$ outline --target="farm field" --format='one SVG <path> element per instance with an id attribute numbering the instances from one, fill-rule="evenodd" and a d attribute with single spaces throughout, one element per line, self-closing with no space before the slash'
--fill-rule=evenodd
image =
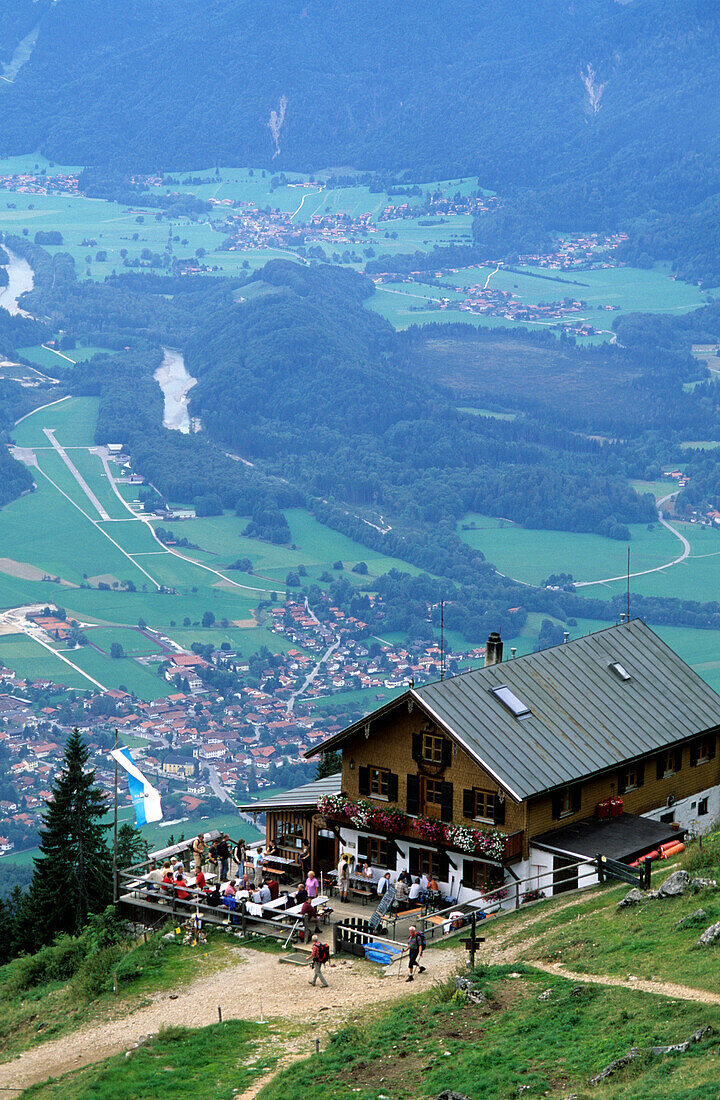
<path id="1" fill-rule="evenodd" d="M 189 259 L 201 248 L 204 265 L 222 275 L 242 276 L 278 256 L 301 260 L 292 249 L 221 250 L 224 218 L 238 208 L 219 205 L 226 201 L 268 206 L 292 215 L 295 222 L 307 222 L 316 214 L 371 214 L 376 220 L 387 204 L 419 204 L 427 193 L 439 190 L 445 194 L 468 193 L 478 185 L 473 178 L 421 183 L 422 196 L 390 196 L 385 192 L 373 192 L 361 185 L 319 190 L 328 173 L 320 173 L 312 180 L 295 173 L 286 174 L 284 183 L 265 170 L 213 168 L 179 174 L 179 183 L 151 189 L 151 193 L 192 195 L 217 203 L 209 215 L 196 219 L 173 215 L 173 255 Z M 132 206 L 71 195 L 44 195 L 4 192 L 5 202 L 0 195 L 0 232 L 18 233 L 52 229 L 63 233 L 63 245 L 47 246 L 49 252 L 66 251 L 74 257 L 78 276 L 102 280 L 109 274 L 125 270 L 121 248 L 130 260 L 140 260 L 143 249 L 162 256 L 168 240 L 168 218 L 139 200 Z M 571 295 L 587 302 L 586 316 L 600 329 L 608 329 L 615 314 L 602 308 L 613 305 L 619 313 L 647 309 L 656 312 L 684 312 L 703 304 L 708 298 L 699 288 L 671 279 L 668 266 L 657 264 L 653 269 L 615 268 L 556 273 L 546 268 L 496 272 L 491 278 L 491 286 L 516 292 L 523 302 L 536 303 Z M 369 247 L 372 258 L 423 251 L 439 246 L 472 243 L 470 215 L 457 215 L 450 218 L 437 216 L 376 222 L 377 232 L 358 244 L 328 241 L 322 245 L 328 260 L 337 262 L 345 252 L 355 257 L 349 266 L 363 268 Z M 441 289 L 414 284 L 378 288 L 368 304 L 399 328 L 438 321 L 436 308 L 426 308 L 425 300 L 459 296 L 454 289 L 485 281 L 493 267 L 470 267 L 447 276 Z M 78 169 L 54 165 L 38 155 L 0 160 L 0 173 L 44 168 L 49 175 L 74 172 Z M 443 312 L 443 318 L 483 326 L 516 325 L 514 321 L 459 312 L 451 308 Z M 46 370 L 67 361 L 42 348 L 26 348 L 27 358 Z M 96 350 L 79 348 L 66 353 L 69 359 L 85 358 Z M 608 335 L 590 338 L 591 342 L 607 339 Z M 106 260 L 96 258 L 104 251 Z"/>
<path id="2" fill-rule="evenodd" d="M 631 572 L 653 568 L 671 560 L 681 554 L 681 544 L 668 530 L 655 523 L 649 532 L 645 525 L 633 525 L 629 544 L 593 534 L 525 529 L 511 521 L 469 513 L 459 522 L 457 533 L 462 540 L 483 552 L 499 571 L 527 584 L 539 584 L 551 574 L 570 573 L 576 581 L 589 581 L 599 577 L 624 574 L 627 562 L 627 548 L 631 549 Z M 465 529 L 470 523 L 476 526 L 471 530 Z"/>
<path id="3" fill-rule="evenodd" d="M 17 671 L 28 670 L 74 687 L 122 687 L 148 700 L 168 693 L 173 687 L 135 659 L 158 651 L 156 647 L 134 629 L 140 619 L 187 646 L 197 641 L 218 645 L 225 641 L 244 657 L 265 646 L 278 653 L 291 647 L 263 627 L 252 625 L 255 606 L 274 591 L 283 599 L 287 573 L 303 565 L 312 580 L 327 572 L 333 577 L 346 576 L 360 588 L 371 578 L 394 568 L 418 571 L 396 558 L 376 554 L 343 535 L 326 528 L 304 509 L 291 509 L 287 514 L 295 549 L 241 536 L 248 518 L 234 515 L 189 520 L 173 525 L 173 533 L 194 545 L 172 552 L 156 541 L 148 524 L 134 518 L 115 493 L 98 456 L 93 453 L 97 400 L 73 397 L 36 411 L 15 427 L 16 443 L 34 451 L 36 491 L 0 510 L 0 543 L 9 562 L 0 573 L 0 609 L 32 603 L 59 603 L 84 626 L 104 628 L 89 632 L 89 640 L 103 651 L 86 647 L 62 653 L 78 667 L 73 669 L 33 640 L 19 635 L 0 637 L 0 658 Z M 111 519 L 105 521 L 46 436 L 44 428 L 50 428 Z M 259 577 L 227 568 L 230 562 L 249 556 Z M 108 655 L 112 641 L 120 641 L 127 656 L 113 659 Z M 200 627 L 204 613 L 211 610 L 218 625 L 211 629 Z M 362 560 L 368 565 L 368 575 L 353 574 L 351 567 Z M 123 496 L 134 498 L 138 488 L 123 484 Z M 49 585 L 43 576 L 63 582 Z M 342 560 L 343 571 L 332 567 Z"/>

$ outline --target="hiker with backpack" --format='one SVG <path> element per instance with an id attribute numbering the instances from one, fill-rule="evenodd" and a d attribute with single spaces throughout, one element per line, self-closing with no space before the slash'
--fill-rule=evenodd
<path id="1" fill-rule="evenodd" d="M 308 981 L 314 987 L 319 978 L 322 987 L 329 987 L 322 972 L 322 966 L 329 962 L 330 955 L 329 946 L 320 942 L 317 935 L 313 935 L 312 940 L 312 948 L 310 961 L 310 965 L 314 976 Z"/>
<path id="2" fill-rule="evenodd" d="M 408 941 L 409 955 L 409 975 L 406 981 L 410 982 L 414 980 L 413 972 L 416 966 L 421 974 L 425 971 L 425 967 L 419 964 L 425 949 L 425 937 L 423 933 L 418 931 L 416 927 L 413 925 L 409 927 L 409 937 Z"/>

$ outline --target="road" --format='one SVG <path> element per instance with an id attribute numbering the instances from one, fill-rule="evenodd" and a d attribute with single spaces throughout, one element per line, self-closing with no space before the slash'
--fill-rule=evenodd
<path id="1" fill-rule="evenodd" d="M 681 543 L 683 547 L 683 553 L 676 558 L 659 566 L 635 572 L 630 573 L 631 578 L 642 576 L 663 571 L 686 560 L 692 551 L 689 541 L 665 519 L 662 513 L 662 505 L 677 494 L 678 490 L 668 494 L 657 502 L 658 512 L 658 519 L 661 525 L 673 534 Z M 603 578 L 591 581 L 574 581 L 575 588 L 584 587 L 596 584 L 604 584 L 627 579 L 627 573 L 616 576 Z"/>
<path id="2" fill-rule="evenodd" d="M 207 768 L 210 785 L 214 795 L 222 801 L 227 801 L 235 808 L 235 803 L 222 785 L 219 775 L 215 767 L 209 762 Z"/>
<path id="3" fill-rule="evenodd" d="M 313 195 L 321 194 L 323 189 L 322 187 L 317 190 L 307 192 L 303 196 L 299 205 L 295 211 L 291 215 L 290 220 L 292 221 L 300 212 L 307 198 Z"/>
<path id="4" fill-rule="evenodd" d="M 136 513 L 119 491 L 113 474 L 109 465 L 107 452 L 105 448 L 92 448 L 93 452 L 98 454 L 101 459 L 108 480 L 116 495 L 132 518 L 146 525 L 161 550 L 191 564 L 216 576 L 228 586 L 245 591 L 266 595 L 268 590 L 241 584 L 227 577 L 222 573 L 164 544 L 158 537 L 151 521 L 143 515 Z M 279 592 L 283 591 L 282 585 L 275 590 Z"/>
<path id="5" fill-rule="evenodd" d="M 340 644 L 340 639 L 337 639 L 327 650 L 319 660 L 307 676 L 299 689 L 293 693 L 288 701 L 286 708 L 286 717 L 292 716 L 295 700 L 304 693 L 316 677 L 323 663 L 327 661 Z"/>
<path id="6" fill-rule="evenodd" d="M 483 289 L 487 289 L 490 282 L 491 277 L 498 273 L 501 265 L 498 263 L 496 267 L 493 271 L 489 273 L 485 281 Z"/>

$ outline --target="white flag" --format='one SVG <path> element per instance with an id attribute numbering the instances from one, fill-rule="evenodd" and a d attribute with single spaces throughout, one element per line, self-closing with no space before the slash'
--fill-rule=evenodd
<path id="1" fill-rule="evenodd" d="M 144 777 L 135 764 L 128 748 L 111 749 L 111 756 L 125 769 L 128 774 L 129 789 L 136 813 L 136 823 L 138 827 L 150 822 L 159 821 L 163 817 L 160 792 Z"/>

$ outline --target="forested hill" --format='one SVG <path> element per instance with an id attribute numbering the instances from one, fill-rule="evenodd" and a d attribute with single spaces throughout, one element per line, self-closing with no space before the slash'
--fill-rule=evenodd
<path id="1" fill-rule="evenodd" d="M 652 522 L 656 515 L 652 499 L 639 497 L 622 479 L 618 455 L 605 455 L 597 441 L 536 423 L 516 423 L 458 413 L 451 395 L 434 381 L 412 346 L 408 350 L 387 323 L 362 305 L 370 284 L 361 275 L 327 266 L 303 268 L 278 259 L 267 264 L 254 278 L 255 287 L 271 291 L 233 308 L 208 312 L 184 348 L 188 369 L 199 381 L 190 394 L 190 409 L 217 443 L 264 465 L 268 471 L 325 500 L 380 507 L 412 524 L 454 519 L 471 510 L 512 517 L 532 527 L 592 531 L 628 539 L 627 523 Z"/>
<path id="2" fill-rule="evenodd" d="M 701 0 L 586 0 L 572 4 L 564 0 L 369 0 L 265 0 L 239 5 L 236 0 L 102 0 L 59 0 L 54 4 L 3 0 L 0 60 L 7 60 L 31 22 L 40 28 L 34 51 L 10 83 L 2 82 L 0 155 L 39 149 L 59 162 L 150 169 L 252 164 L 311 170 L 334 164 L 388 170 L 408 169 L 429 179 L 472 171 L 489 187 L 539 189 L 576 219 L 627 217 L 653 209 L 671 213 L 679 201 L 694 207 L 720 188 L 720 6 Z"/>

